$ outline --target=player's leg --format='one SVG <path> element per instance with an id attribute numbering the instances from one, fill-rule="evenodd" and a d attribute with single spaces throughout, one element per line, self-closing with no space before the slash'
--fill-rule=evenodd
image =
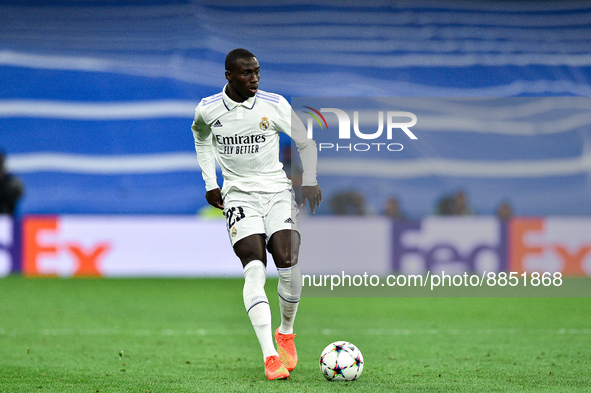
<path id="1" fill-rule="evenodd" d="M 281 311 L 281 324 L 278 331 L 283 334 L 292 334 L 294 321 L 301 295 L 302 287 L 301 275 L 298 264 L 298 257 L 300 240 L 300 236 L 298 232 L 293 230 L 282 230 L 273 234 L 270 239 L 268 248 L 276 265 L 279 276 L 278 291 L 279 300 Z"/>
<path id="2" fill-rule="evenodd" d="M 288 370 L 293 370 L 297 363 L 297 354 L 294 341 L 293 326 L 301 295 L 302 287 L 301 275 L 298 264 L 298 260 L 300 240 L 297 206 L 294 201 L 292 192 L 287 191 L 277 196 L 276 200 L 266 217 L 266 229 L 272 233 L 268 242 L 268 248 L 276 265 L 279 275 L 278 293 L 281 315 L 281 324 L 274 334 L 276 340 L 280 358 Z"/>
<path id="3" fill-rule="evenodd" d="M 296 336 L 293 332 L 293 326 L 301 295 L 302 287 L 301 274 L 297 262 L 299 247 L 299 233 L 291 230 L 282 230 L 272 235 L 269 246 L 270 251 L 276 264 L 279 275 L 278 294 L 281 316 L 281 324 L 274 334 L 280 359 L 288 370 L 291 371 L 296 367 L 298 358 L 294 340 Z"/>
<path id="4" fill-rule="evenodd" d="M 264 287 L 266 280 L 266 261 L 265 242 L 262 235 L 251 235 L 238 241 L 234 246 L 235 253 L 240 259 L 243 265 L 245 281 L 243 289 L 244 304 L 262 350 L 265 363 L 265 371 L 267 378 L 271 380 L 285 378 L 289 377 L 289 373 L 279 359 L 277 350 L 275 348 L 272 337 L 272 328 L 271 313 Z"/>
<path id="5" fill-rule="evenodd" d="M 234 245 L 235 252 L 242 262 L 245 280 L 243 291 L 244 304 L 262 350 L 265 363 L 265 371 L 267 378 L 271 380 L 283 378 L 287 378 L 289 373 L 280 361 L 272 339 L 272 328 L 271 313 L 264 287 L 266 279 L 266 261 L 265 242 L 263 236 L 254 234 L 240 240 Z"/>

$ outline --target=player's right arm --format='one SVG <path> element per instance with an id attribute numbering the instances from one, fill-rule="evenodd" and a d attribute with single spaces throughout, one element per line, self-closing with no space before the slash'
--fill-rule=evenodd
<path id="1" fill-rule="evenodd" d="M 223 209 L 223 204 L 220 190 L 217 181 L 215 161 L 215 149 L 212 142 L 212 136 L 211 129 L 203 117 L 202 112 L 201 103 L 195 108 L 195 117 L 191 128 L 193 133 L 198 162 L 202 171 L 202 176 L 205 182 L 206 190 L 206 198 L 209 204 L 218 208 Z"/>

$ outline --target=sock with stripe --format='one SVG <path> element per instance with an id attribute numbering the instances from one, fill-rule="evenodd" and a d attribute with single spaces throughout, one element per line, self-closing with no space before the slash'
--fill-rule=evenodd
<path id="1" fill-rule="evenodd" d="M 281 324 L 279 328 L 279 333 L 286 334 L 293 334 L 293 326 L 302 291 L 302 280 L 298 264 L 289 268 L 278 268 L 279 277 L 278 292 L 281 314 Z"/>
<path id="2" fill-rule="evenodd" d="M 262 261 L 255 260 L 248 263 L 244 268 L 244 273 L 245 281 L 243 290 L 244 304 L 256 334 L 262 350 L 264 360 L 269 356 L 278 355 L 273 342 L 271 319 L 271 313 L 268 300 L 264 288 L 266 280 L 266 268 Z"/>

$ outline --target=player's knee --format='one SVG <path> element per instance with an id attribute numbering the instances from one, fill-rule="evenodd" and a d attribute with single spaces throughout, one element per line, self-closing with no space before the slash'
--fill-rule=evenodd
<path id="1" fill-rule="evenodd" d="M 269 249 L 273 257 L 275 263 L 278 268 L 288 268 L 296 265 L 299 251 L 299 233 L 295 231 L 286 230 L 274 233 L 270 240 Z"/>
<path id="2" fill-rule="evenodd" d="M 297 255 L 294 255 L 292 252 L 288 251 L 290 252 L 278 253 L 274 254 L 273 257 L 277 268 L 289 268 L 293 266 L 297 265 Z"/>
<path id="3" fill-rule="evenodd" d="M 241 255 L 237 254 L 242 263 L 243 267 L 247 266 L 250 262 L 255 261 L 261 261 L 265 267 L 267 265 L 266 256 L 266 254 L 248 253 Z"/>

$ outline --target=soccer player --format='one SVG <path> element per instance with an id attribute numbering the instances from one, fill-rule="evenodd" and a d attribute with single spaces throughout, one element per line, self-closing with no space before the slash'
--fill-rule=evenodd
<path id="1" fill-rule="evenodd" d="M 297 354 L 294 342 L 293 326 L 302 290 L 301 274 L 298 265 L 300 234 L 298 223 L 298 207 L 295 201 L 291 182 L 286 175 L 279 160 L 279 132 L 284 132 L 296 143 L 302 161 L 303 171 L 301 208 L 308 202 L 313 214 L 323 198 L 316 180 L 317 151 L 315 142 L 307 137 L 306 129 L 284 97 L 259 90 L 260 66 L 256 57 L 246 49 L 239 48 L 228 52 L 225 61 L 225 75 L 227 82 L 222 92 L 203 99 L 196 108 L 192 127 L 197 155 L 206 188 L 206 199 L 210 205 L 224 210 L 229 237 L 235 253 L 242 263 L 245 280 L 243 291 L 244 304 L 262 350 L 268 380 L 287 379 L 297 363 Z M 270 252 L 279 274 L 278 293 L 282 323 L 272 335 L 271 313 L 264 287 L 266 279 L 266 249 Z M 217 185 L 215 159 L 221 167 L 224 180 L 222 189 Z M 273 343 L 273 336 L 277 345 L 277 350 Z"/>

